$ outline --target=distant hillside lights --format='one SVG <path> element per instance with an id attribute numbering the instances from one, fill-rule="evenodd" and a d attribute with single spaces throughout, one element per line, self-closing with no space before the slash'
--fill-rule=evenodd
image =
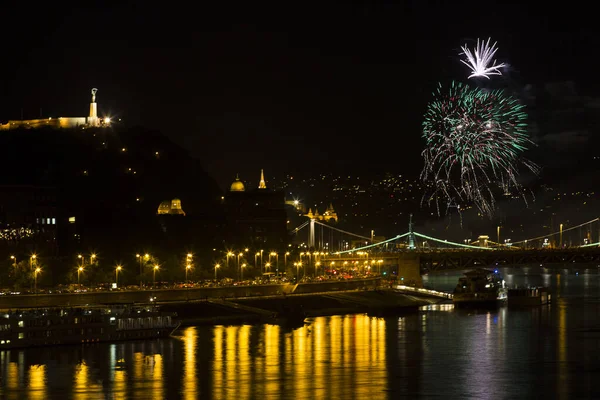
<path id="1" fill-rule="evenodd" d="M 110 127 L 111 123 L 111 117 L 98 118 L 97 113 L 96 93 L 98 89 L 94 88 L 91 90 L 92 96 L 92 100 L 90 104 L 89 113 L 89 117 L 72 117 L 44 118 L 25 120 L 10 120 L 5 124 L 0 124 L 0 130 L 21 129 L 31 129 L 48 128 L 48 127 L 57 129 L 64 128 L 80 128 L 84 129 L 87 127 Z"/>

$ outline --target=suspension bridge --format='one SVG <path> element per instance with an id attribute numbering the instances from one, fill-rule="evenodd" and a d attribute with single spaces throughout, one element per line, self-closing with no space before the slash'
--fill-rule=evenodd
<path id="1" fill-rule="evenodd" d="M 504 265 L 537 265 L 580 263 L 600 263 L 600 219 L 598 218 L 573 226 L 565 226 L 561 224 L 559 229 L 548 234 L 515 241 L 505 240 L 502 244 L 499 240 L 493 241 L 486 235 L 481 235 L 475 239 L 466 239 L 461 243 L 420 233 L 414 230 L 411 216 L 407 232 L 388 238 L 378 238 L 371 232 L 371 237 L 346 231 L 314 219 L 308 220 L 293 231 L 297 238 L 303 239 L 302 235 L 307 234 L 306 241 L 300 244 L 306 249 L 306 257 L 316 256 L 332 266 L 338 265 L 353 266 L 365 265 L 381 269 L 393 265 L 418 262 L 422 273 Z"/>

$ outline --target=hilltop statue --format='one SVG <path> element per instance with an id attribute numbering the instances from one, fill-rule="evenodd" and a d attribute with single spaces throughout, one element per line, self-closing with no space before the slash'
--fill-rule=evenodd
<path id="1" fill-rule="evenodd" d="M 95 103 L 95 100 L 96 94 L 98 90 L 97 88 L 93 88 L 91 89 L 92 97 L 92 103 Z"/>

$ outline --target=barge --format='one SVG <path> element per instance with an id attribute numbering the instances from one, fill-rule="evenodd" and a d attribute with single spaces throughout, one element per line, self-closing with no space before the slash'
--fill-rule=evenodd
<path id="1" fill-rule="evenodd" d="M 136 340 L 160 338 L 170 336 L 181 324 L 175 320 L 176 314 L 160 311 L 157 305 L 108 305 L 102 306 L 71 308 L 40 308 L 0 312 L 0 350 L 16 348 L 70 344 L 80 344 L 129 340 Z"/>
<path id="2" fill-rule="evenodd" d="M 547 287 L 534 287 L 532 288 L 517 288 L 508 290 L 508 306 L 537 306 L 549 304 L 551 303 L 551 293 Z"/>
<path id="3" fill-rule="evenodd" d="M 480 268 L 472 271 L 466 272 L 464 277 L 459 278 L 459 281 L 453 293 L 453 303 L 457 306 L 478 306 L 483 307 L 500 305 L 507 301 L 507 293 L 504 280 L 497 272 Z"/>

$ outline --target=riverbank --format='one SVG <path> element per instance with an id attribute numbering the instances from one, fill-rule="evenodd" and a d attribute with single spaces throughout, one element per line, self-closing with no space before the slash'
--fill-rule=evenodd
<path id="1" fill-rule="evenodd" d="M 421 306 L 439 303 L 439 299 L 425 296 L 421 297 L 399 293 L 393 290 L 375 290 L 363 291 L 351 291 L 298 295 L 272 296 L 260 298 L 245 298 L 221 300 L 216 299 L 197 301 L 166 303 L 160 306 L 163 311 L 176 312 L 183 326 L 198 325 L 227 325 L 277 322 L 276 316 L 284 316 L 291 310 L 296 311 L 301 310 L 308 317 L 363 313 L 375 315 L 416 312 Z"/>

